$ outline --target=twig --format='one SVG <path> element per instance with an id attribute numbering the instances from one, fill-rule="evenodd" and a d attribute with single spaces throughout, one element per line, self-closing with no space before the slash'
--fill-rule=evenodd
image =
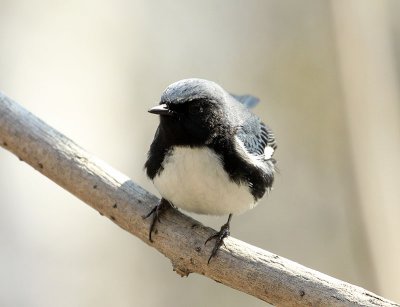
<path id="1" fill-rule="evenodd" d="M 173 269 L 182 276 L 186 276 L 193 272 L 204 275 L 214 280 L 273 304 L 284 306 L 400 306 L 359 287 L 344 282 L 300 265 L 296 263 L 230 237 L 226 239 L 225 244 L 208 266 L 207 261 L 212 245 L 204 247 L 204 242 L 215 231 L 175 210 L 169 210 L 163 217 L 162 223 L 157 224 L 157 233 L 153 236 L 154 244 L 148 240 L 149 220 L 141 218 L 159 201 L 156 197 L 143 189 L 124 175 L 89 153 L 0 92 L 0 145 L 67 190 L 113 221 L 117 225 L 138 237 L 147 244 L 155 248 L 171 260 Z"/>

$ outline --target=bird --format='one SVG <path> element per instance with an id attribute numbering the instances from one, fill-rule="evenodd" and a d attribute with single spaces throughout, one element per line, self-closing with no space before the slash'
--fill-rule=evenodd
<path id="1" fill-rule="evenodd" d="M 230 94 L 215 82 L 196 78 L 191 78 L 178 81 L 168 86 L 162 94 L 159 104 L 151 108 L 148 112 L 159 116 L 160 122 L 150 147 L 144 167 L 147 175 L 161 195 L 161 201 L 144 218 L 152 217 L 148 240 L 152 241 L 152 233 L 163 212 L 171 207 L 179 208 L 185 211 L 201 214 L 219 216 L 228 215 L 228 220 L 219 231 L 208 238 L 205 243 L 215 239 L 215 243 L 208 261 L 215 257 L 225 238 L 230 235 L 230 224 L 232 216 L 240 214 L 255 207 L 257 203 L 272 187 L 276 170 L 276 160 L 272 157 L 277 147 L 274 133 L 250 110 L 260 101 L 256 97 L 249 95 L 238 95 Z"/>

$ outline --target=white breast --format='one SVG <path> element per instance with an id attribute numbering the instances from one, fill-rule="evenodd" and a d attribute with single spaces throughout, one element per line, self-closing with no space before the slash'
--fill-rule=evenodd
<path id="1" fill-rule="evenodd" d="M 162 197 L 172 202 L 175 206 L 191 212 L 214 215 L 223 215 L 231 213 L 238 214 L 254 207 L 256 204 L 248 186 L 245 184 L 238 184 L 232 181 L 224 170 L 220 159 L 214 152 L 207 148 L 178 147 L 173 148 L 172 152 L 166 157 L 163 163 L 163 171 L 153 179 L 155 185 Z"/>

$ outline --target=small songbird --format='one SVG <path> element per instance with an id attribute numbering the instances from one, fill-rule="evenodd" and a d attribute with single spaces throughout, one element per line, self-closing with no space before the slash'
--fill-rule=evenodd
<path id="1" fill-rule="evenodd" d="M 193 78 L 179 81 L 168 86 L 162 95 L 160 104 L 150 109 L 149 112 L 160 115 L 160 122 L 149 151 L 145 167 L 148 176 L 153 182 L 162 197 L 160 202 L 146 217 L 153 215 L 149 236 L 150 242 L 152 232 L 163 211 L 171 206 L 195 213 L 211 215 L 229 215 L 227 223 L 222 226 L 219 232 L 209 238 L 205 243 L 212 239 L 216 239 L 215 245 L 209 258 L 208 263 L 215 256 L 223 241 L 229 234 L 230 221 L 233 214 L 239 214 L 256 206 L 258 200 L 270 189 L 274 181 L 275 161 L 272 156 L 277 147 L 272 131 L 255 115 L 249 109 L 258 103 L 258 99 L 250 95 L 238 96 L 230 94 L 217 84 L 211 81 Z"/>

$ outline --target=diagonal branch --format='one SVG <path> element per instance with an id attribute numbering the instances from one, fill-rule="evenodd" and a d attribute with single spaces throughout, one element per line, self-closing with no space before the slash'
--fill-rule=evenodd
<path id="1" fill-rule="evenodd" d="M 400 306 L 359 287 L 344 282 L 313 270 L 286 259 L 240 241 L 231 237 L 227 238 L 217 257 L 207 266 L 207 261 L 212 245 L 204 247 L 204 241 L 215 231 L 202 225 L 195 220 L 175 210 L 169 210 L 163 217 L 163 223 L 157 225 L 157 233 L 152 244 L 148 239 L 149 221 L 142 218 L 158 201 L 156 197 L 133 182 L 129 178 L 95 157 L 0 92 L 0 145 L 64 188 L 113 221 L 117 225 L 141 239 L 145 243 L 154 247 L 171 260 L 174 270 L 184 277 L 193 272 L 201 274 L 236 289 L 273 304 L 284 306 Z"/>

